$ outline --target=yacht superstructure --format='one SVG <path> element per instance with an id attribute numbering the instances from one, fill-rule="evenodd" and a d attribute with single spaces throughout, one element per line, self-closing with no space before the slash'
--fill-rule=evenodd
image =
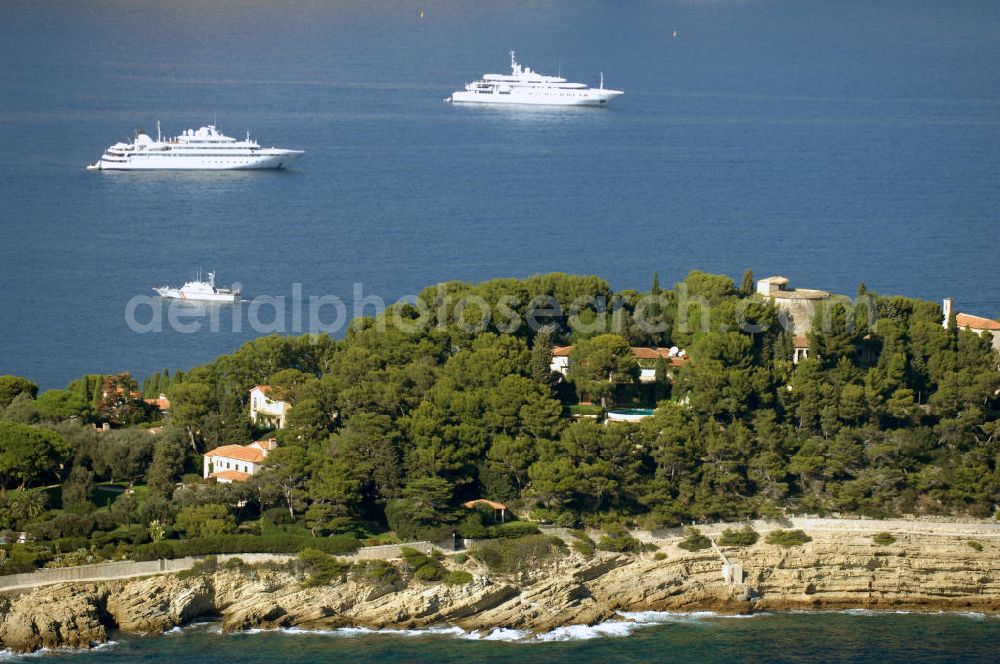
<path id="1" fill-rule="evenodd" d="M 603 73 L 599 88 L 590 88 L 586 84 L 569 82 L 565 78 L 540 74 L 522 66 L 517 62 L 515 52 L 511 51 L 511 74 L 486 74 L 479 80 L 466 84 L 464 90 L 454 92 L 446 101 L 465 103 L 594 106 L 606 106 L 611 100 L 624 92 L 604 88 Z"/>
<path id="2" fill-rule="evenodd" d="M 157 140 L 138 130 L 132 143 L 119 142 L 108 148 L 97 163 L 88 166 L 88 170 L 218 170 L 281 169 L 302 155 L 302 151 L 262 147 L 247 134 L 245 141 L 222 135 L 213 124 L 196 129 L 184 130 L 181 135 L 163 140 L 160 131 L 160 123 L 157 121 Z"/>

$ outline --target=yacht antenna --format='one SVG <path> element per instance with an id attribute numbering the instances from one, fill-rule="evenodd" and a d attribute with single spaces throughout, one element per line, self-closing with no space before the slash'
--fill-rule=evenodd
<path id="1" fill-rule="evenodd" d="M 161 134 L 161 127 L 160 122 L 161 121 L 157 120 L 157 133 L 158 135 L 157 142 L 161 142 L 162 141 Z"/>
<path id="2" fill-rule="evenodd" d="M 601 71 L 600 76 L 600 89 L 604 89 L 604 82 L 603 71 Z"/>

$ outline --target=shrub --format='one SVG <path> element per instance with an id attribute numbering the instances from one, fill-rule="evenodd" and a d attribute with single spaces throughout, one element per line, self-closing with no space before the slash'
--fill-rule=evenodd
<path id="1" fill-rule="evenodd" d="M 536 524 L 522 521 L 514 521 L 490 527 L 488 530 L 490 538 L 505 538 L 514 539 L 530 535 L 534 535 L 541 534 Z"/>
<path id="2" fill-rule="evenodd" d="M 588 559 L 594 555 L 596 548 L 595 542 L 583 530 L 575 530 L 570 532 L 571 536 L 575 538 L 571 545 L 573 549 Z"/>
<path id="3" fill-rule="evenodd" d="M 663 552 L 656 552 L 654 555 L 654 560 L 663 560 L 667 558 L 667 554 Z"/>
<path id="4" fill-rule="evenodd" d="M 490 540 L 478 543 L 471 551 L 472 556 L 496 573 L 512 573 L 534 568 L 540 563 L 565 554 L 565 545 L 560 538 L 544 535 L 530 535 L 517 539 Z"/>
<path id="5" fill-rule="evenodd" d="M 394 565 L 384 560 L 371 560 L 366 563 L 363 568 L 363 577 L 368 580 L 381 584 L 395 584 L 401 580 L 399 572 Z"/>
<path id="6" fill-rule="evenodd" d="M 893 544 L 897 539 L 891 534 L 887 532 L 880 532 L 873 536 L 873 541 L 876 545 L 883 546 L 887 546 Z"/>
<path id="7" fill-rule="evenodd" d="M 464 553 L 457 553 L 453 558 L 454 562 L 458 564 L 464 564 L 468 559 L 468 555 Z"/>
<path id="8" fill-rule="evenodd" d="M 414 578 L 424 581 L 436 581 L 441 579 L 444 575 L 444 569 L 439 561 L 412 548 L 404 547 L 402 550 L 402 556 L 405 563 L 412 571 Z"/>
<path id="9" fill-rule="evenodd" d="M 32 572 L 51 558 L 51 554 L 46 550 L 34 545 L 26 545 L 16 544 L 8 549 L 0 550 L 0 575 Z"/>
<path id="10" fill-rule="evenodd" d="M 227 560 L 224 565 L 224 568 L 228 570 L 235 570 L 244 568 L 246 564 L 242 559 L 238 557 L 234 557 Z"/>
<path id="11" fill-rule="evenodd" d="M 488 533 L 487 527 L 483 524 L 481 516 L 478 512 L 473 512 L 466 517 L 459 526 L 458 531 L 462 537 L 473 539 L 482 539 L 487 537 Z"/>
<path id="12" fill-rule="evenodd" d="M 778 529 L 771 532 L 766 536 L 765 541 L 769 544 L 781 546 L 787 548 L 794 546 L 800 546 L 812 540 L 812 538 L 807 535 L 801 530 L 791 530 L 789 531 Z"/>
<path id="13" fill-rule="evenodd" d="M 388 501 L 385 507 L 385 515 L 390 528 L 401 538 L 408 541 L 423 540 L 434 542 L 442 541 L 452 536 L 455 531 L 454 515 L 446 512 L 434 512 L 434 518 L 427 520 L 416 519 L 413 515 L 427 510 L 419 502 L 411 498 Z"/>
<path id="14" fill-rule="evenodd" d="M 751 546 L 757 542 L 759 538 L 759 534 L 755 531 L 751 525 L 748 524 L 739 530 L 725 529 L 720 536 L 718 542 L 720 546 L 732 547 L 743 546 Z"/>
<path id="15" fill-rule="evenodd" d="M 973 540 L 968 540 L 966 543 L 968 546 L 977 551 L 982 551 L 984 547 L 980 542 Z"/>
<path id="16" fill-rule="evenodd" d="M 218 559 L 214 556 L 208 556 L 203 559 L 195 562 L 191 568 L 178 572 L 176 576 L 180 579 L 185 579 L 192 578 L 214 573 L 218 570 Z"/>
<path id="17" fill-rule="evenodd" d="M 200 537 L 205 538 L 215 537 L 232 533 L 236 531 L 236 523 L 227 506 L 220 504 L 205 504 L 205 505 L 185 507 L 177 514 L 174 525 L 175 529 L 190 538 Z"/>
<path id="18" fill-rule="evenodd" d="M 88 538 L 84 537 L 65 537 L 52 541 L 53 548 L 56 553 L 66 553 L 80 549 L 85 549 L 89 548 L 90 543 Z"/>
<path id="19" fill-rule="evenodd" d="M 605 533 L 598 542 L 597 547 L 602 550 L 617 552 L 638 552 L 642 550 L 642 544 L 636 539 L 631 536 L 625 528 L 619 525 L 606 527 Z"/>
<path id="20" fill-rule="evenodd" d="M 449 585 L 464 585 L 473 582 L 473 577 L 469 572 L 462 570 L 455 570 L 446 574 L 444 578 L 444 582 Z"/>
<path id="21" fill-rule="evenodd" d="M 261 515 L 261 519 L 273 525 L 289 525 L 294 523 L 294 519 L 287 509 L 282 507 L 275 507 L 265 510 Z"/>
<path id="22" fill-rule="evenodd" d="M 328 554 L 317 549 L 307 548 L 299 552 L 297 559 L 298 565 L 304 573 L 308 574 L 308 578 L 303 585 L 310 587 L 328 584 L 333 581 L 339 580 L 350 567 Z"/>
<path id="23" fill-rule="evenodd" d="M 423 581 L 429 582 L 441 580 L 444 574 L 442 567 L 438 566 L 426 565 L 415 570 L 414 578 Z"/>
<path id="24" fill-rule="evenodd" d="M 706 549 L 711 547 L 711 540 L 707 537 L 703 535 L 699 529 L 693 527 L 685 528 L 685 539 L 677 545 L 681 548 L 690 552 Z"/>
<path id="25" fill-rule="evenodd" d="M 357 549 L 360 543 L 357 539 L 349 535 L 337 535 L 325 538 L 277 536 L 225 535 L 211 538 L 198 538 L 179 540 L 164 540 L 136 547 L 134 552 L 136 560 L 151 560 L 161 558 L 178 558 L 191 555 L 255 553 L 296 553 L 305 548 L 313 548 L 329 554 L 344 554 L 352 552 Z"/>
<path id="26" fill-rule="evenodd" d="M 555 525 L 562 527 L 574 528 L 578 524 L 579 520 L 574 512 L 564 511 L 558 515 L 555 521 Z"/>

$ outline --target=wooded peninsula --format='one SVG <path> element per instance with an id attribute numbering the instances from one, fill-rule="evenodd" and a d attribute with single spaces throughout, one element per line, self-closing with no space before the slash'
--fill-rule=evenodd
<path id="1" fill-rule="evenodd" d="M 128 375 L 85 376 L 65 388 L 42 392 L 26 377 L 0 376 L 0 575 L 103 560 L 171 558 L 191 554 L 318 551 L 341 553 L 369 543 L 536 537 L 536 523 L 574 528 L 651 529 L 710 521 L 777 517 L 790 514 L 990 518 L 1000 501 L 1000 360 L 989 335 L 962 328 L 935 303 L 874 293 L 861 285 L 857 297 L 819 302 L 803 343 L 782 320 L 782 308 L 756 290 L 751 273 L 738 286 L 731 278 L 694 271 L 672 289 L 614 291 L 599 277 L 553 274 L 472 284 L 452 282 L 428 288 L 420 296 L 428 308 L 400 302 L 374 317 L 356 320 L 342 340 L 328 336 L 262 337 L 202 367 L 150 376 L 139 384 Z M 213 450 L 255 443 L 260 467 L 224 468 Z M 266 401 L 287 406 L 280 420 L 251 416 L 253 389 L 266 387 Z M 517 315 L 484 318 L 481 308 L 455 306 L 469 296 Z M 644 414 L 635 421 L 609 421 L 615 408 Z M 564 349 L 565 365 L 554 363 L 554 348 Z M 391 320 L 414 322 L 410 329 L 386 323 Z"/>

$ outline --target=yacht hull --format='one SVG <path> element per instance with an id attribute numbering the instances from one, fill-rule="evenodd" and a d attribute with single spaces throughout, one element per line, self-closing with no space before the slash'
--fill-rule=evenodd
<path id="1" fill-rule="evenodd" d="M 136 155 L 124 161 L 117 160 L 113 161 L 103 159 L 87 169 L 96 170 L 260 170 L 285 168 L 304 153 L 297 151 L 287 151 L 277 154 L 255 155 L 239 155 L 211 157 L 193 156 L 169 156 L 150 154 Z"/>
<path id="2" fill-rule="evenodd" d="M 590 106 L 597 107 L 606 106 L 613 99 L 623 93 L 619 91 L 605 90 L 590 90 L 577 93 L 566 92 L 558 93 L 550 93 L 543 91 L 532 92 L 523 94 L 510 93 L 506 94 L 497 92 L 485 94 L 479 92 L 457 91 L 452 94 L 450 101 L 457 103 L 484 104 L 523 105 L 548 106 Z"/>
<path id="3" fill-rule="evenodd" d="M 238 295 L 231 293 L 226 294 L 204 293 L 187 293 L 179 289 L 173 288 L 154 288 L 155 292 L 164 298 L 177 299 L 192 301 L 223 302 L 235 302 L 239 299 Z"/>

